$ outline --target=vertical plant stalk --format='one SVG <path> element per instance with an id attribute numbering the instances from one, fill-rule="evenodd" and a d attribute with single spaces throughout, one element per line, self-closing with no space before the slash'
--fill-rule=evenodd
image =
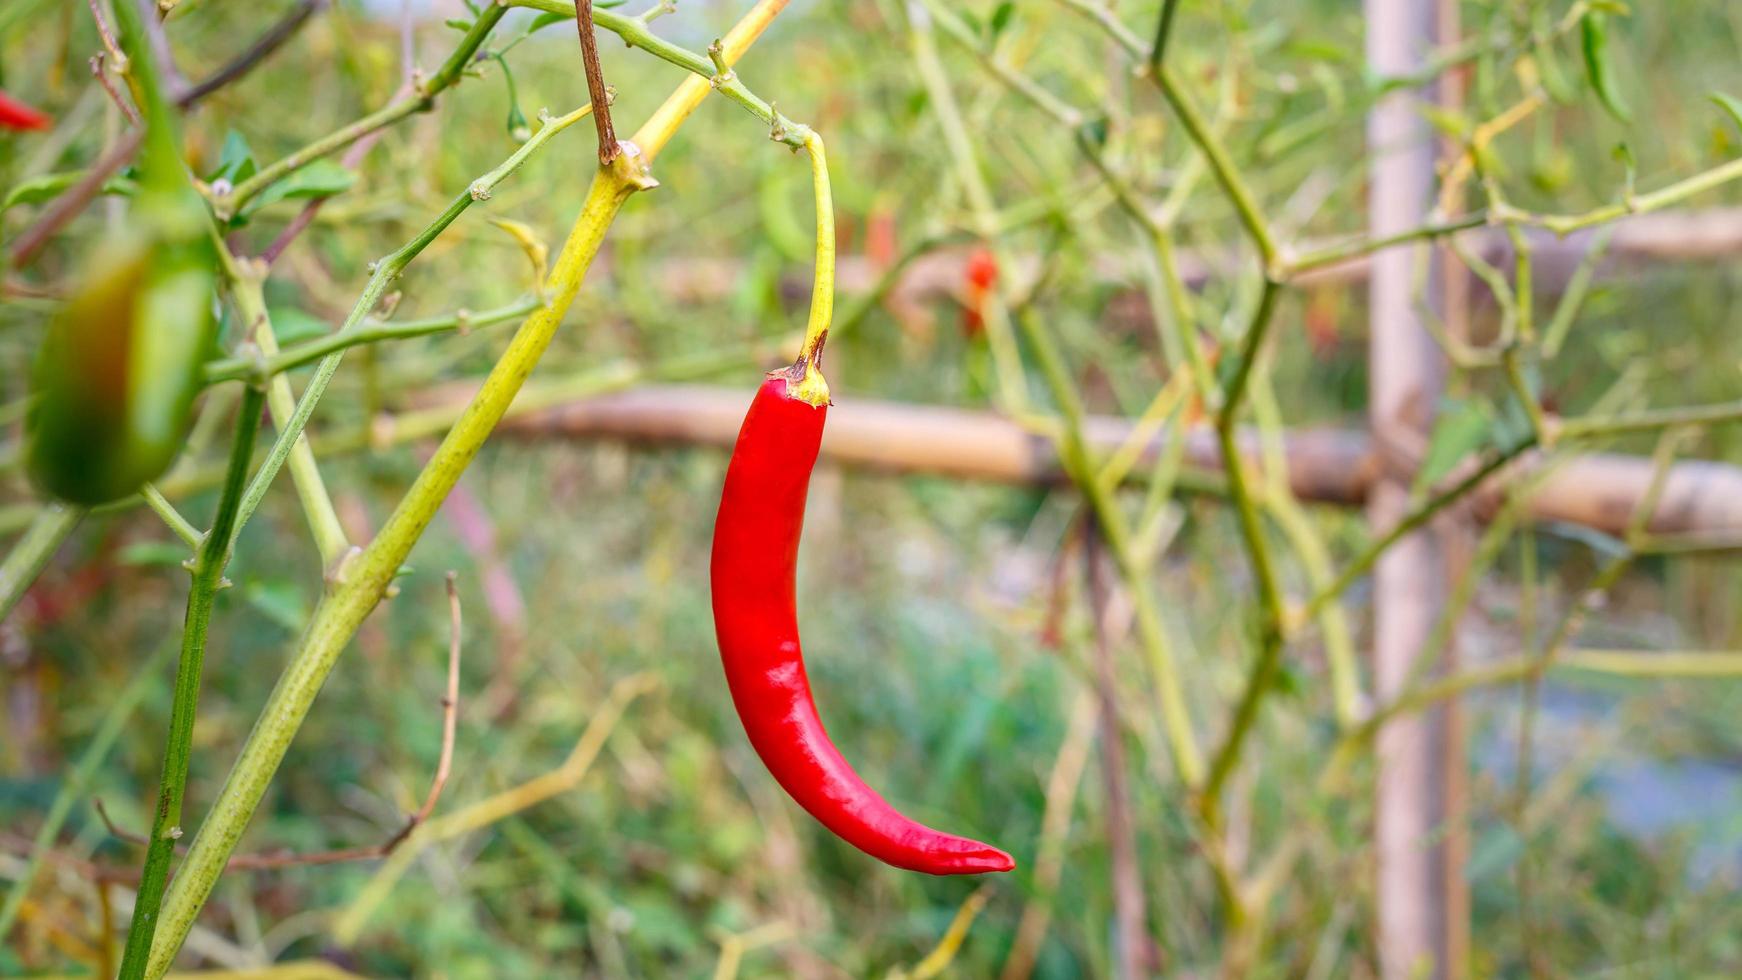
<path id="1" fill-rule="evenodd" d="M 165 897 L 145 976 L 154 980 L 166 975 L 337 658 L 377 603 L 446 496 L 508 408 L 569 309 L 613 219 L 629 196 L 654 184 L 644 169 L 712 89 L 708 79 L 691 76 L 667 99 L 633 138 L 640 156 L 625 154 L 597 172 L 578 217 L 553 268 L 547 289 L 548 303 L 524 322 L 481 387 L 373 541 L 349 563 L 332 591 L 324 598 L 255 725 Z M 721 42 L 722 58 L 735 62 L 760 35 L 789 0 L 761 0 Z"/>
<path id="2" fill-rule="evenodd" d="M 1115 563 L 1135 605 L 1138 632 L 1153 674 L 1171 755 L 1183 783 L 1196 786 L 1202 778 L 1203 764 L 1175 661 L 1149 580 L 1149 569 L 1138 557 L 1130 525 L 1112 490 L 1103 486 L 1087 448 L 1082 403 L 1068 369 L 1048 329 L 1033 316 L 1024 312 L 1015 319 L 1031 345 L 1064 422 L 1057 438 L 1061 462 L 1092 507 Z M 908 7 L 914 55 L 960 180 L 967 189 L 972 219 L 989 234 L 996 226 L 995 209 L 972 144 L 937 53 L 932 30 L 933 18 L 950 30 L 949 12 L 920 0 L 913 0 Z M 1023 369 L 1011 338 L 1011 367 L 998 369 L 1006 402 L 1015 401 L 1018 408 L 1025 404 Z M 1008 330 L 1009 308 L 1003 295 L 1008 286 L 992 292 L 986 318 L 990 339 L 1000 323 Z M 1017 268 L 1008 252 L 990 239 L 988 243 L 1002 269 Z"/>
<path id="3" fill-rule="evenodd" d="M 598 139 L 598 158 L 602 166 L 609 166 L 621 152 L 615 135 L 609 106 L 611 98 L 599 60 L 592 14 L 592 0 L 576 0 L 576 21 L 590 101 Z"/>
<path id="4" fill-rule="evenodd" d="M 220 587 L 265 400 L 264 391 L 252 386 L 245 389 L 237 417 L 236 430 L 215 517 L 194 562 L 176 676 L 170 723 L 155 815 L 149 838 L 138 895 L 119 974 L 122 980 L 136 980 L 144 976 L 160 905 L 177 841 L 182 835 L 180 824 L 209 622 L 215 595 Z"/>
<path id="5" fill-rule="evenodd" d="M 0 620 L 4 620 L 12 611 L 55 553 L 86 513 L 84 508 L 54 501 L 44 506 L 0 565 Z"/>
<path id="6" fill-rule="evenodd" d="M 306 433 L 299 431 L 290 445 L 287 462 L 297 494 L 315 540 L 324 571 L 332 573 L 350 545 L 324 482 Z M 225 270 L 230 282 L 232 298 L 239 318 L 263 356 L 270 358 L 279 353 L 276 337 L 265 303 L 263 288 L 265 263 L 235 257 L 220 246 Z M 295 417 L 297 405 L 287 376 L 275 372 L 267 382 L 267 399 L 274 421 L 281 430 L 287 429 L 289 420 Z"/>
<path id="7" fill-rule="evenodd" d="M 1108 843 L 1110 852 L 1114 914 L 1114 977 L 1135 978 L 1147 975 L 1153 966 L 1137 837 L 1133 820 L 1117 694 L 1118 684 L 1113 647 L 1113 604 L 1101 553 L 1100 529 L 1092 519 L 1084 523 L 1084 565 L 1092 628 L 1095 689 L 1097 695 Z"/>

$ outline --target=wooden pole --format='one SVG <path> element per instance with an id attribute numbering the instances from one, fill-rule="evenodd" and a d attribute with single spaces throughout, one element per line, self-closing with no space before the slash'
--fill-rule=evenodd
<path id="1" fill-rule="evenodd" d="M 1438 709 L 1388 724 L 1377 736 L 1375 802 L 1377 937 L 1381 976 L 1389 979 L 1450 976 L 1447 893 L 1443 844 L 1435 836 L 1444 816 L 1444 715 Z M 1444 383 L 1445 360 L 1425 327 L 1415 292 L 1416 268 L 1433 250 L 1418 245 L 1379 253 L 1370 262 L 1369 423 L 1381 465 L 1366 508 L 1376 532 L 1397 523 L 1408 511 L 1415 459 L 1430 430 Z M 1375 564 L 1373 579 L 1373 668 L 1375 694 L 1382 703 L 1396 697 L 1409 681 L 1414 659 L 1438 621 L 1447 587 L 1446 551 L 1431 528 L 1404 537 Z M 1369 234 L 1380 237 L 1422 224 L 1431 209 L 1436 146 L 1419 110 L 1420 93 L 1399 90 L 1378 101 L 1368 117 L 1369 158 L 1373 161 L 1370 188 Z M 1376 75 L 1401 76 L 1418 70 L 1434 34 L 1436 0 L 1365 0 L 1367 63 Z M 1430 272 L 1430 303 L 1438 302 L 1441 282 Z"/>
<path id="2" fill-rule="evenodd" d="M 835 465 L 1022 485 L 1069 483 L 1049 440 L 996 413 L 864 399 L 838 390 L 822 446 L 822 460 Z M 557 407 L 511 414 L 498 429 L 510 436 L 730 448 L 750 399 L 746 389 L 683 385 L 642 387 L 573 401 Z M 1651 460 L 1620 454 L 1594 453 L 1559 462 L 1544 475 L 1539 457 L 1527 457 L 1472 496 L 1472 516 L 1485 520 L 1498 505 L 1501 484 L 1526 477 L 1540 480 L 1524 511 L 1534 522 L 1574 524 L 1619 535 L 1652 481 Z M 1380 469 L 1371 438 L 1364 432 L 1328 428 L 1290 430 L 1283 439 L 1292 492 L 1304 502 L 1347 507 L 1365 506 Z M 1703 461 L 1683 461 L 1672 466 L 1648 530 L 1656 534 L 1701 535 L 1742 533 L 1742 467 Z M 1213 492 L 1221 464 L 1212 431 L 1198 427 L 1186 433 L 1185 461 L 1191 487 Z M 1123 444 L 1133 431 L 1130 420 L 1090 415 L 1085 424 L 1091 451 L 1101 457 Z M 1132 474 L 1140 478 L 1164 449 L 1163 439 L 1146 442 Z M 1254 466 L 1259 465 L 1257 433 L 1241 432 L 1239 444 Z M 440 400 L 465 399 L 462 389 L 448 389 Z"/>

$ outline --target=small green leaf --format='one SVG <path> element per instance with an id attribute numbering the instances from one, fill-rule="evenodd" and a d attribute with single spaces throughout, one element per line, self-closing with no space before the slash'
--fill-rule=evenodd
<path id="1" fill-rule="evenodd" d="M 1426 120 L 1443 135 L 1455 138 L 1461 138 L 1467 135 L 1474 126 L 1466 114 L 1455 109 L 1438 107 L 1428 103 L 1424 103 L 1417 108 Z"/>
<path id="2" fill-rule="evenodd" d="M 1466 400 L 1454 399 L 1444 406 L 1436 419 L 1426 452 L 1416 478 L 1417 490 L 1433 486 L 1449 475 L 1463 459 L 1484 446 L 1491 444 L 1494 434 L 1495 413 L 1490 403 L 1484 399 Z"/>
<path id="3" fill-rule="evenodd" d="M 1742 128 L 1742 101 L 1721 92 L 1711 92 L 1708 97 L 1711 101 L 1728 115 L 1738 128 Z"/>
<path id="4" fill-rule="evenodd" d="M 326 335 L 333 329 L 327 321 L 295 306 L 269 306 L 268 313 L 275 337 L 281 346 Z"/>
<path id="5" fill-rule="evenodd" d="M 1545 43 L 1534 49 L 1540 77 L 1544 90 L 1555 103 L 1562 105 L 1567 105 L 1577 101 L 1578 91 L 1576 86 L 1561 66 L 1559 57 L 1552 43 Z"/>
<path id="6" fill-rule="evenodd" d="M 1352 52 L 1342 45 L 1327 38 L 1292 38 L 1283 45 L 1281 52 L 1288 56 L 1308 61 L 1341 65 L 1353 63 Z"/>
<path id="7" fill-rule="evenodd" d="M 317 160 L 271 185 L 251 200 L 244 210 L 247 216 L 270 204 L 282 200 L 326 197 L 345 192 L 356 182 L 357 174 L 330 160 Z"/>
<path id="8" fill-rule="evenodd" d="M 248 605 L 272 622 L 292 633 L 299 632 L 307 621 L 309 614 L 309 602 L 301 586 L 296 583 L 282 580 L 262 581 L 255 580 L 248 583 L 242 590 L 242 596 Z"/>
<path id="9" fill-rule="evenodd" d="M 230 130 L 226 134 L 221 150 L 217 169 L 208 177 L 208 182 L 214 182 L 221 179 L 227 180 L 232 184 L 240 183 L 257 173 L 257 165 L 251 149 L 243 136 L 234 130 Z"/>
<path id="10" fill-rule="evenodd" d="M 989 26 L 989 36 L 994 42 L 1002 34 L 1012 20 L 1015 11 L 1013 2 L 1006 0 L 996 7 L 990 19 Z"/>
<path id="11" fill-rule="evenodd" d="M 1630 111 L 1616 89 L 1611 60 L 1609 53 L 1605 15 L 1593 12 L 1585 16 L 1581 23 L 1582 51 L 1589 80 L 1600 101 L 1613 117 L 1622 122 L 1630 122 Z"/>
<path id="12" fill-rule="evenodd" d="M 552 12 L 548 12 L 540 14 L 532 20 L 526 30 L 528 36 L 551 25 L 574 19 L 572 15 L 561 14 Z"/>
<path id="13" fill-rule="evenodd" d="M 13 187 L 0 202 L 0 213 L 18 205 L 26 205 L 42 203 L 53 199 L 85 176 L 84 171 L 72 171 L 60 173 L 45 174 L 22 181 Z M 135 182 L 122 176 L 104 182 L 101 189 L 102 194 L 130 196 L 138 189 Z"/>

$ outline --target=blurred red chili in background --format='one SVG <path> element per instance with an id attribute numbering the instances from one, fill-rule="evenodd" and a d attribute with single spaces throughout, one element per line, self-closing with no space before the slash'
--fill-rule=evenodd
<path id="1" fill-rule="evenodd" d="M 52 118 L 46 114 L 15 99 L 3 91 L 0 91 L 0 127 L 16 130 L 41 130 L 49 128 L 52 124 Z"/>
<path id="2" fill-rule="evenodd" d="M 989 249 L 981 247 L 970 253 L 964 266 L 964 279 L 966 285 L 962 326 L 964 334 L 970 337 L 976 336 L 984 330 L 984 314 L 985 302 L 998 277 L 997 261 Z"/>

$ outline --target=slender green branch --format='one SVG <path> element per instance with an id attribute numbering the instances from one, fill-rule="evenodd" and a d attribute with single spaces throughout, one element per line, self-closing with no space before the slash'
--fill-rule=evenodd
<path id="1" fill-rule="evenodd" d="M 1585 300 L 1596 277 L 1596 272 L 1607 252 L 1615 226 L 1606 226 L 1599 230 L 1570 279 L 1544 333 L 1541 352 L 1545 358 L 1552 359 L 1557 356 L 1574 323 L 1582 310 Z"/>
<path id="2" fill-rule="evenodd" d="M 1604 650 L 1587 648 L 1567 653 L 1558 660 L 1557 667 L 1629 677 L 1690 678 L 1742 678 L 1742 652 L 1726 651 L 1651 652 L 1645 651 Z"/>
<path id="3" fill-rule="evenodd" d="M 1451 487 L 1423 502 L 1360 552 L 1329 585 L 1315 593 L 1298 613 L 1298 620 L 1311 619 L 1327 604 L 1336 600 L 1355 582 L 1368 572 L 1383 554 L 1400 540 L 1428 522 L 1440 512 L 1460 500 L 1513 460 L 1536 445 L 1534 438 L 1526 438 L 1494 455 Z"/>
<path id="4" fill-rule="evenodd" d="M 929 9 L 918 0 L 909 0 L 907 7 L 910 41 L 915 63 L 964 194 L 975 233 L 991 243 L 997 234 L 996 208 L 977 152 L 938 53 Z M 997 400 L 1002 408 L 1013 415 L 1027 411 L 1028 390 L 1011 316 L 1002 288 L 990 291 L 983 316 L 998 389 Z M 1001 268 L 1011 268 L 1008 255 L 995 252 Z"/>
<path id="5" fill-rule="evenodd" d="M 1246 467 L 1236 444 L 1235 420 L 1273 318 L 1278 285 L 1267 278 L 1247 332 L 1240 362 L 1227 388 L 1216 418 L 1216 430 L 1230 497 L 1257 585 L 1261 617 L 1259 625 L 1258 651 L 1223 742 L 1213 757 L 1199 800 L 1207 824 L 1217 827 L 1220 791 L 1237 766 L 1264 697 L 1269 693 L 1281 664 L 1284 641 L 1284 603 L 1281 587 L 1264 533 L 1259 504 L 1248 483 Z"/>
<path id="6" fill-rule="evenodd" d="M 244 499 L 239 524 L 245 524 L 297 444 L 312 414 L 340 365 L 353 334 L 408 265 L 474 203 L 489 199 L 497 185 L 518 169 L 531 153 L 590 112 L 589 104 L 560 117 L 543 121 L 541 128 L 500 165 L 471 183 L 426 227 L 403 246 L 374 263 L 369 280 L 339 331 L 314 343 L 331 343 L 332 351 L 324 356 L 297 404 L 283 424 L 268 457 L 250 485 Z"/>
<path id="7" fill-rule="evenodd" d="M 148 977 L 157 980 L 167 972 L 336 660 L 366 617 L 383 598 L 403 562 L 463 472 L 509 408 L 567 312 L 612 222 L 630 195 L 657 185 L 645 168 L 707 94 L 706 85 L 692 78 L 677 88 L 637 132 L 628 151 L 597 171 L 583 206 L 551 271 L 545 304 L 523 323 L 485 380 L 375 538 L 344 567 L 332 590 L 324 597 L 239 756 L 165 898 L 162 929 L 151 949 Z M 744 53 L 785 5 L 786 0 L 761 0 L 737 23 L 721 45 L 722 61 L 730 64 Z"/>
<path id="8" fill-rule="evenodd" d="M 214 197 L 213 209 L 221 219 L 237 215 L 248 202 L 267 188 L 298 170 L 400 120 L 431 107 L 436 95 L 455 84 L 496 25 L 506 13 L 506 7 L 487 3 L 443 66 L 409 94 L 396 99 L 380 109 L 332 132 L 267 165 L 226 193 Z"/>
<path id="9" fill-rule="evenodd" d="M 1268 224 L 1251 191 L 1225 148 L 1193 104 L 1173 71 L 1164 64 L 1154 79 L 1193 141 L 1208 160 L 1211 172 L 1233 205 L 1242 225 L 1258 249 L 1267 277 L 1275 277 L 1278 272 L 1278 249 Z"/>
<path id="10" fill-rule="evenodd" d="M 1159 15 L 1155 38 L 1148 55 L 1148 71 L 1152 74 L 1159 74 L 1162 68 L 1166 49 L 1170 36 L 1174 19 L 1179 5 L 1178 0 L 1163 0 L 1162 10 Z"/>
<path id="11" fill-rule="evenodd" d="M 1559 439 L 1588 439 L 1651 431 L 1674 426 L 1693 426 L 1742 422 L 1742 400 L 1723 403 L 1648 410 L 1639 412 L 1569 418 L 1561 420 L 1556 428 Z"/>
<path id="12" fill-rule="evenodd" d="M 238 416 L 226 476 L 211 529 L 206 534 L 195 561 L 187 605 L 158 800 L 134 911 L 119 972 L 122 980 L 136 980 L 147 975 L 147 960 L 158 924 L 158 914 L 176 844 L 182 835 L 181 818 L 209 622 L 215 595 L 221 586 L 248 466 L 263 412 L 264 392 L 252 386 L 245 390 Z"/>
<path id="13" fill-rule="evenodd" d="M 1182 782 L 1194 785 L 1201 775 L 1203 764 L 1178 672 L 1145 565 L 1139 561 L 1128 523 L 1112 490 L 1103 487 L 1097 478 L 1098 470 L 1087 449 L 1082 403 L 1051 333 L 1031 312 L 1019 311 L 1015 318 L 1031 345 L 1065 424 L 1048 432 L 1058 443 L 1062 462 L 1091 505 L 1134 605 L 1139 636 L 1157 686 L 1163 724 L 1172 756 Z M 996 208 L 984 178 L 977 150 L 971 140 L 936 52 L 932 34 L 933 14 L 941 24 L 948 13 L 923 0 L 911 0 L 907 8 L 916 63 L 937 115 L 956 172 L 966 190 L 972 219 L 980 229 L 989 230 L 996 224 Z M 987 320 L 990 337 L 1009 329 L 1009 307 L 1005 292 L 1013 287 L 1006 283 L 992 293 Z M 1019 357 L 1013 345 L 1007 353 L 1012 363 L 999 366 L 1000 381 L 1020 384 L 1023 374 Z M 994 240 L 987 241 L 1001 268 L 1016 268 L 1011 256 Z"/>
<path id="14" fill-rule="evenodd" d="M 40 509 L 22 536 L 0 564 L 0 622 L 9 616 L 61 544 L 77 525 L 87 511 L 83 508 L 58 502 L 49 502 Z"/>
<path id="15" fill-rule="evenodd" d="M 1607 205 L 1579 214 L 1544 214 L 1524 211 L 1508 206 L 1503 217 L 1508 220 L 1541 227 L 1561 236 L 1631 215 L 1656 211 L 1742 178 L 1742 158 L 1738 158 L 1655 191 L 1632 196 L 1623 202 Z"/>
<path id="16" fill-rule="evenodd" d="M 997 56 L 995 52 L 982 43 L 980 37 L 949 8 L 935 0 L 919 0 L 933 19 L 952 40 L 975 57 L 989 73 L 1037 106 L 1063 128 L 1073 131 L 1082 126 L 1087 118 L 1082 111 L 1066 103 L 1022 73 L 1013 69 Z"/>
<path id="17" fill-rule="evenodd" d="M 201 545 L 202 533 L 189 522 L 162 494 L 155 485 L 148 483 L 141 488 L 140 495 L 150 509 L 160 517 L 173 533 L 191 548 L 197 551 Z"/>
<path id="18" fill-rule="evenodd" d="M 1455 218 L 1432 222 L 1394 234 L 1369 238 L 1361 238 L 1326 246 L 1284 258 L 1283 278 L 1288 281 L 1303 274 L 1359 258 L 1400 245 L 1445 237 L 1486 224 L 1488 219 L 1486 214 L 1479 212 Z"/>
<path id="19" fill-rule="evenodd" d="M 667 62 L 708 80 L 722 95 L 745 108 L 762 121 L 775 128 L 774 139 L 796 149 L 802 149 L 808 128 L 780 117 L 772 105 L 748 89 L 732 70 L 719 68 L 712 59 L 660 38 L 648 28 L 648 20 L 594 7 L 591 18 L 596 26 L 614 33 L 629 47 L 642 49 Z M 498 0 L 506 6 L 526 8 L 559 15 L 575 16 L 575 4 L 566 0 Z"/>
<path id="20" fill-rule="evenodd" d="M 502 306 L 477 312 L 462 310 L 439 316 L 395 322 L 367 320 L 348 330 L 332 333 L 293 345 L 268 356 L 258 358 L 232 357 L 208 362 L 204 369 L 204 379 L 209 384 L 225 381 L 246 381 L 261 383 L 272 376 L 314 363 L 331 354 L 357 346 L 491 327 L 523 318 L 540 305 L 539 297 L 530 295 Z"/>
<path id="21" fill-rule="evenodd" d="M 288 464 L 295 489 L 314 538 L 323 568 L 330 572 L 350 547 L 305 432 L 299 432 L 289 448 Z M 279 353 L 276 337 L 265 302 L 264 283 L 267 271 L 265 263 L 236 258 L 221 244 L 219 248 L 238 318 L 261 352 L 269 358 Z M 287 378 L 282 373 L 273 373 L 266 380 L 267 400 L 275 420 L 290 419 L 296 415 L 296 401 Z"/>

